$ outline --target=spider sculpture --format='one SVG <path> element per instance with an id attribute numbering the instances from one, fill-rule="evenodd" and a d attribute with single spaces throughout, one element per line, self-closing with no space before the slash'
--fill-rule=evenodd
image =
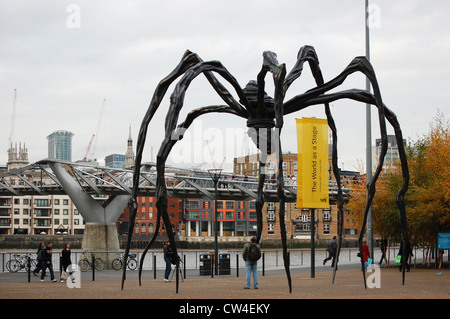
<path id="1" fill-rule="evenodd" d="M 368 184 L 368 194 L 362 227 L 358 241 L 362 257 L 362 242 L 368 214 L 375 192 L 375 183 L 381 171 L 387 147 L 386 118 L 394 129 L 399 148 L 403 179 L 403 185 L 395 197 L 400 212 L 403 242 L 409 243 L 406 227 L 406 212 L 404 198 L 409 182 L 409 174 L 401 129 L 395 114 L 383 104 L 375 73 L 369 61 L 364 57 L 356 57 L 340 74 L 330 81 L 324 82 L 315 49 L 311 46 L 304 46 L 299 50 L 296 63 L 291 72 L 287 74 L 285 65 L 278 63 L 275 53 L 268 51 L 263 53 L 263 64 L 256 81 L 250 81 L 243 90 L 236 80 L 219 61 L 204 62 L 197 54 L 186 51 L 177 67 L 158 84 L 141 125 L 138 137 L 133 179 L 133 193 L 129 203 L 129 226 L 128 239 L 125 250 L 125 259 L 128 255 L 137 209 L 136 200 L 138 193 L 141 161 L 149 124 L 162 101 L 170 85 L 180 77 L 170 98 L 170 103 L 165 122 L 165 136 L 157 155 L 157 174 L 156 195 L 157 221 L 155 233 L 145 249 L 140 261 L 139 284 L 141 284 L 141 270 L 146 253 L 157 237 L 162 217 L 174 254 L 178 256 L 173 231 L 167 211 L 167 191 L 164 177 L 165 163 L 172 148 L 197 117 L 209 113 L 229 113 L 248 120 L 247 125 L 253 133 L 254 140 L 262 155 L 260 160 L 258 188 L 256 204 L 257 222 L 257 242 L 261 240 L 262 228 L 263 189 L 265 178 L 265 157 L 272 153 L 271 137 L 278 135 L 276 156 L 278 168 L 277 175 L 277 194 L 280 203 L 279 215 L 284 265 L 290 294 L 292 290 L 291 277 L 288 262 L 286 234 L 284 218 L 285 196 L 282 165 L 283 161 L 280 136 L 283 125 L 283 116 L 306 108 L 313 105 L 323 104 L 332 136 L 332 159 L 333 169 L 338 185 L 338 257 L 341 247 L 343 227 L 343 199 L 337 162 L 337 131 L 328 103 L 342 99 L 349 99 L 377 106 L 382 142 L 382 148 L 378 166 L 373 177 Z M 188 114 L 183 122 L 177 125 L 180 111 L 183 106 L 185 93 L 194 79 L 202 73 L 226 104 L 201 107 L 193 110 Z M 317 86 L 286 101 L 285 94 L 292 83 L 301 75 L 305 62 L 308 62 Z M 342 84 L 348 76 L 359 71 L 369 79 L 374 93 L 364 90 L 356 89 L 326 93 Z M 274 98 L 269 97 L 264 91 L 266 74 L 272 73 L 274 84 Z M 214 74 L 218 74 L 235 89 L 239 102 L 232 95 L 218 80 Z M 176 267 L 176 293 L 179 288 L 179 258 Z M 122 279 L 122 290 L 126 279 L 126 272 L 124 268 Z M 337 261 L 333 271 L 333 284 L 335 278 Z M 367 288 L 363 266 L 364 287 Z M 403 284 L 405 275 L 403 270 Z"/>

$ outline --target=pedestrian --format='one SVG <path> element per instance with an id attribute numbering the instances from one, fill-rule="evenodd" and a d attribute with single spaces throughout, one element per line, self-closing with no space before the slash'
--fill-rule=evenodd
<path id="1" fill-rule="evenodd" d="M 328 253 L 328 257 L 323 260 L 323 265 L 325 265 L 328 260 L 332 259 L 332 262 L 331 267 L 334 267 L 337 251 L 337 237 L 335 236 L 333 236 L 332 240 L 329 241 L 327 245 L 327 249 L 326 249 Z"/>
<path id="2" fill-rule="evenodd" d="M 369 247 L 366 243 L 366 241 L 364 241 L 363 244 L 362 249 L 363 247 L 363 255 L 364 267 L 367 271 L 368 263 L 368 258 L 371 258 L 370 254 Z"/>
<path id="3" fill-rule="evenodd" d="M 42 255 L 42 251 L 44 250 L 45 246 L 44 242 L 41 242 L 38 248 L 36 257 L 37 263 L 36 267 L 33 272 L 34 276 L 38 276 L 38 275 L 42 268 L 42 260 L 43 262 Z"/>
<path id="4" fill-rule="evenodd" d="M 45 277 L 46 269 L 48 268 L 50 272 L 51 282 L 56 282 L 54 275 L 52 260 L 52 242 L 48 242 L 47 245 L 42 252 L 43 263 L 42 267 L 41 282 L 43 282 Z"/>
<path id="5" fill-rule="evenodd" d="M 171 246 L 170 241 L 167 241 L 163 248 L 164 254 L 164 258 L 166 265 L 164 277 L 164 281 L 167 282 L 169 282 L 169 277 L 171 270 L 171 260 L 173 253 Z"/>
<path id="6" fill-rule="evenodd" d="M 401 258 L 399 270 L 400 272 L 402 271 L 403 261 L 404 259 L 405 261 L 405 267 L 407 272 L 411 271 L 410 270 L 410 266 L 408 260 L 409 260 L 409 256 L 413 256 L 413 253 L 411 248 L 409 242 L 407 243 L 405 251 L 403 251 L 403 240 L 400 245 L 400 248 L 399 253 L 401 256 Z"/>
<path id="7" fill-rule="evenodd" d="M 257 269 L 257 262 L 261 256 L 261 250 L 260 245 L 256 243 L 256 237 L 252 236 L 249 243 L 245 243 L 242 256 L 245 262 L 246 274 L 246 280 L 245 289 L 250 289 L 250 285 L 252 274 L 253 276 L 253 280 L 254 290 L 259 288 L 258 282 Z"/>
<path id="8" fill-rule="evenodd" d="M 64 282 L 62 281 L 67 280 L 67 270 L 68 266 L 72 264 L 71 259 L 70 243 L 66 243 L 64 248 L 61 253 L 61 282 Z"/>
<path id="9" fill-rule="evenodd" d="M 380 267 L 381 266 L 383 261 L 384 260 L 386 264 L 386 257 L 385 257 L 387 246 L 387 239 L 382 239 L 380 242 L 381 258 L 379 262 Z"/>

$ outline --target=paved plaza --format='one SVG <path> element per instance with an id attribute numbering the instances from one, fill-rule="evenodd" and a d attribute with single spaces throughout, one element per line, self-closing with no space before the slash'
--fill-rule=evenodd
<path id="1" fill-rule="evenodd" d="M 129 272 L 123 291 L 121 288 L 121 272 L 109 271 L 97 272 L 94 282 L 89 273 L 83 273 L 80 283 L 79 288 L 68 288 L 65 282 L 51 282 L 48 275 L 43 283 L 39 277 L 31 276 L 31 282 L 27 281 L 26 273 L 0 273 L 0 299 L 133 299 L 289 299 L 450 299 L 450 269 L 412 269 L 406 275 L 405 286 L 401 282 L 401 274 L 396 267 L 380 268 L 379 288 L 372 288 L 364 289 L 362 273 L 358 268 L 338 270 L 334 285 L 332 281 L 332 273 L 328 267 L 320 267 L 315 274 L 315 278 L 311 278 L 311 274 L 305 271 L 292 273 L 293 292 L 289 293 L 286 277 L 281 271 L 263 276 L 259 273 L 259 289 L 244 289 L 245 272 L 241 272 L 238 278 L 234 274 L 213 277 L 189 275 L 180 282 L 178 294 L 175 288 L 175 278 L 169 283 L 164 282 L 159 272 L 157 279 L 153 279 L 153 272 L 144 272 L 142 287 L 138 284 L 137 271 Z M 59 277 L 57 271 L 54 276 Z"/>

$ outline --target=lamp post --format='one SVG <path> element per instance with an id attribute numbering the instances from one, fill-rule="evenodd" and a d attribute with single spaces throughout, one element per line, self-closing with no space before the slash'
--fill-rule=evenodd
<path id="1" fill-rule="evenodd" d="M 369 183 L 372 178 L 372 164 L 371 135 L 371 105 L 366 103 L 366 182 Z M 369 0 L 365 0 L 365 41 L 366 57 L 370 62 L 369 27 Z M 369 248 L 371 256 L 373 256 L 373 226 L 372 207 L 369 207 L 367 223 L 367 241 Z M 366 89 L 369 93 L 371 89 L 369 79 L 366 77 Z M 367 188 L 367 199 L 369 195 L 369 190 Z"/>
<path id="2" fill-rule="evenodd" d="M 221 176 L 222 169 L 209 169 L 208 172 L 214 184 L 215 191 L 214 208 L 214 230 L 215 234 L 214 249 L 214 266 L 215 270 L 214 271 L 215 275 L 218 275 L 218 231 L 217 212 L 218 182 Z"/>

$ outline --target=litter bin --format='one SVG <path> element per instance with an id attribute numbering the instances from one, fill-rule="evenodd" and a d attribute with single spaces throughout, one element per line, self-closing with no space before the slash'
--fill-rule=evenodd
<path id="1" fill-rule="evenodd" d="M 200 261 L 199 265 L 200 273 L 199 271 L 200 276 L 204 276 L 211 275 L 211 255 L 207 254 L 201 254 L 200 257 Z"/>
<path id="2" fill-rule="evenodd" d="M 231 274 L 230 267 L 230 254 L 226 253 L 221 253 L 223 254 L 219 254 L 219 275 L 229 275 Z"/>

